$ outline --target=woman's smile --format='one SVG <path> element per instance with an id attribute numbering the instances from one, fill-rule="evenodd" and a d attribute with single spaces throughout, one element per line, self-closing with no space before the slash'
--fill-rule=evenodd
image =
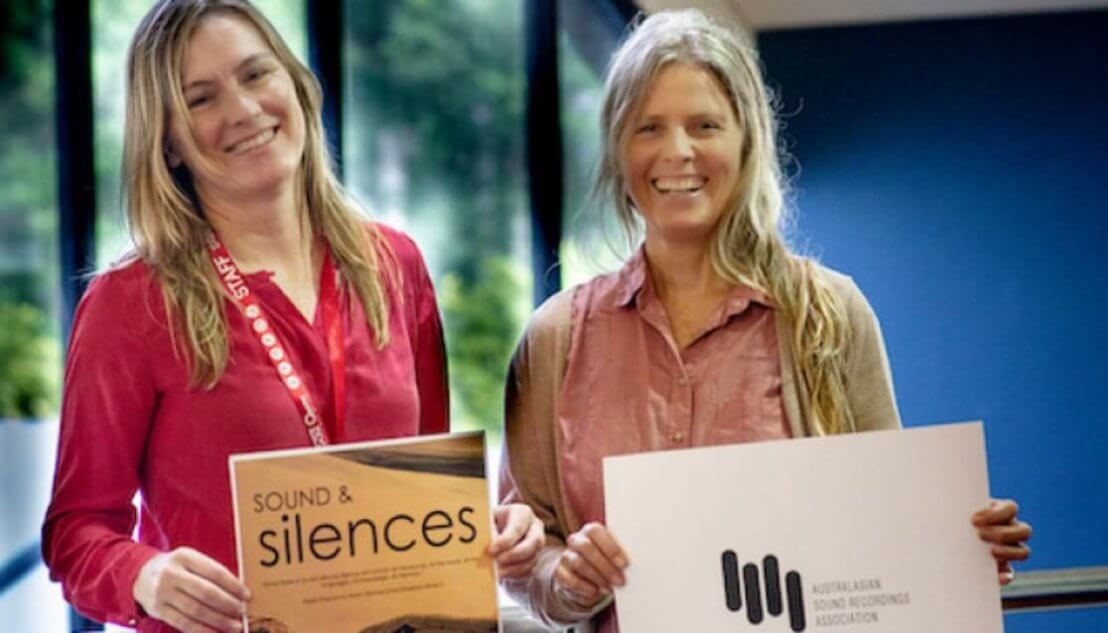
<path id="1" fill-rule="evenodd" d="M 232 155 L 241 155 L 268 144 L 274 139 L 278 131 L 278 127 L 271 127 L 260 131 L 242 140 L 235 142 L 224 151 Z"/>

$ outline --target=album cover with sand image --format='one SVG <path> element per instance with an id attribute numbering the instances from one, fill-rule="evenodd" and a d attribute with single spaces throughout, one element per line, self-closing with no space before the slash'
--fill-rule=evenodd
<path id="1" fill-rule="evenodd" d="M 246 625 L 250 633 L 419 633 L 442 632 L 486 633 L 497 631 L 498 608 L 493 563 L 485 551 L 492 536 L 483 433 L 476 432 L 231 456 L 229 460 L 234 506 L 239 574 L 251 591 Z"/>

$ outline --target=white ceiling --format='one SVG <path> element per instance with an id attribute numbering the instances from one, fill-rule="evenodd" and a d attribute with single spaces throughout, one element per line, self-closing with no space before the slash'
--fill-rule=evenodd
<path id="1" fill-rule="evenodd" d="M 750 30 L 758 30 L 869 23 L 876 22 L 1062 11 L 1082 9 L 1108 8 L 1108 0 L 639 0 L 639 4 L 648 12 L 660 9 L 695 6 L 735 22 Z"/>

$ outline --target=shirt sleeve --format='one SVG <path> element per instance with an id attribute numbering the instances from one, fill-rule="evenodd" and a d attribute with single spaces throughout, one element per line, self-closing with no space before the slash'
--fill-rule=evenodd
<path id="1" fill-rule="evenodd" d="M 415 243 L 406 236 L 402 236 L 404 253 L 402 259 L 405 272 L 406 296 L 412 307 L 408 312 L 413 320 L 410 330 L 417 385 L 420 401 L 420 435 L 449 432 L 449 403 L 447 359 L 443 327 L 432 282 L 423 258 Z"/>
<path id="2" fill-rule="evenodd" d="M 901 422 L 896 402 L 890 366 L 877 316 L 864 295 L 854 281 L 850 279 L 847 303 L 848 315 L 851 324 L 852 340 L 849 354 L 846 360 L 847 368 L 847 396 L 857 431 L 888 430 L 901 428 Z"/>
<path id="3" fill-rule="evenodd" d="M 156 388 L 145 350 L 144 322 L 149 323 L 149 313 L 133 293 L 122 290 L 123 281 L 111 273 L 94 281 L 77 310 L 66 363 L 58 449 L 52 496 L 42 529 L 43 555 L 52 579 L 61 582 L 65 598 L 80 612 L 99 621 L 134 625 L 141 613 L 131 594 L 138 571 L 158 550 L 131 539 L 137 517 L 132 501 L 139 484 L 139 473 L 150 424 L 157 404 Z"/>
<path id="4" fill-rule="evenodd" d="M 609 605 L 603 601 L 590 608 L 582 608 L 554 591 L 554 577 L 569 529 L 566 516 L 561 516 L 559 500 L 560 492 L 556 463 L 558 449 L 554 440 L 555 397 L 561 382 L 568 341 L 558 337 L 568 337 L 572 292 L 566 292 L 556 296 L 538 310 L 517 348 L 510 365 L 505 387 L 505 430 L 499 482 L 500 503 L 526 503 L 544 524 L 546 543 L 529 575 L 521 578 L 500 580 L 508 594 L 547 626 L 562 626 L 588 619 Z"/>

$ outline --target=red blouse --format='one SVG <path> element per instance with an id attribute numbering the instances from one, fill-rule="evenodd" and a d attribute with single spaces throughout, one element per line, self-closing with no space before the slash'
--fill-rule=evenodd
<path id="1" fill-rule="evenodd" d="M 140 614 L 131 592 L 138 570 L 157 552 L 189 545 L 236 571 L 228 455 L 311 445 L 292 400 L 238 309 L 227 303 L 231 354 L 225 373 L 213 389 L 190 388 L 187 367 L 174 351 L 160 290 L 147 265 L 136 262 L 95 278 L 77 310 L 67 360 L 53 495 L 43 527 L 43 555 L 54 580 L 61 580 L 66 599 L 83 613 L 98 620 L 137 625 L 140 631 L 173 630 Z M 346 376 L 345 437 L 331 437 L 332 442 L 359 441 L 444 432 L 448 429 L 448 401 L 443 334 L 432 285 L 417 246 L 403 233 L 376 225 L 394 251 L 400 284 L 388 283 L 390 343 L 377 350 L 360 302 L 346 289 L 340 294 L 345 331 Z M 320 311 L 309 324 L 266 272 L 245 275 L 327 421 L 331 416 L 331 370 Z M 142 508 L 137 544 L 131 537 L 137 517 L 131 499 L 141 490 Z"/>

